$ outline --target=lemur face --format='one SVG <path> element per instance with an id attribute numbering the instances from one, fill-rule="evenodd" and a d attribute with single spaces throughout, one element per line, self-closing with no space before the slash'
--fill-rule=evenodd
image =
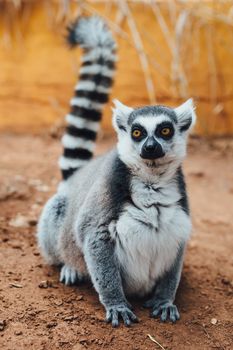
<path id="1" fill-rule="evenodd" d="M 139 111 L 139 115 L 134 116 L 135 120 L 131 123 L 130 128 L 130 133 L 132 141 L 132 146 L 142 159 L 149 160 L 155 160 L 166 156 L 170 150 L 173 146 L 174 138 L 176 130 L 174 123 L 170 118 L 165 115 L 154 116 L 152 115 L 142 116 Z"/>
<path id="2" fill-rule="evenodd" d="M 192 100 L 189 100 L 179 107 L 174 109 L 161 106 L 149 106 L 136 109 L 133 109 L 123 105 L 118 101 L 115 102 L 114 117 L 113 123 L 118 135 L 118 150 L 121 158 L 128 166 L 139 166 L 144 164 L 150 167 L 158 167 L 159 165 L 172 164 L 172 162 L 182 162 L 186 154 L 187 132 L 195 122 L 195 115 Z"/>

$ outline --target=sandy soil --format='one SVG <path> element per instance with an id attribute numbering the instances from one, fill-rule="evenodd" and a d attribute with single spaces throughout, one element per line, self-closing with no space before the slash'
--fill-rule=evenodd
<path id="1" fill-rule="evenodd" d="M 193 236 L 188 249 L 181 283 L 176 300 L 181 313 L 181 320 L 175 324 L 164 324 L 149 317 L 148 310 L 143 309 L 138 301 L 132 301 L 141 322 L 126 329 L 122 325 L 117 329 L 113 329 L 103 321 L 104 311 L 93 288 L 89 285 L 78 287 L 66 287 L 58 282 L 58 272 L 44 263 L 36 247 L 35 235 L 37 218 L 45 201 L 55 189 L 59 179 L 59 174 L 56 164 L 60 151 L 59 142 L 48 137 L 10 136 L 0 137 L 1 160 L 0 170 L 0 348 L 5 350 L 34 349 L 71 349 L 75 350 L 90 349 L 119 349 L 124 350 L 159 349 L 158 345 L 149 338 L 148 334 L 166 349 L 232 349 L 232 321 L 233 309 L 232 305 L 233 269 L 232 253 L 233 249 L 232 235 L 233 225 L 233 174 L 232 147 L 227 147 L 228 141 L 219 141 L 210 146 L 199 140 L 192 141 L 185 167 L 194 223 Z M 98 154 L 107 148 L 111 142 L 103 141 L 98 149 Z"/>

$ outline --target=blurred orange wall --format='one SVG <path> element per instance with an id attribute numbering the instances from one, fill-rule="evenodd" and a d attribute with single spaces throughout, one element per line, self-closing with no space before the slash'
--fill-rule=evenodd
<path id="1" fill-rule="evenodd" d="M 65 25 L 52 26 L 44 9 L 39 3 L 33 8 L 25 26 L 21 33 L 16 29 L 20 23 L 14 23 L 14 34 L 9 38 L 0 23 L 0 33 L 2 40 L 0 51 L 1 70 L 0 75 L 0 131 L 25 132 L 39 133 L 44 131 L 65 115 L 69 108 L 69 100 L 72 96 L 79 65 L 80 50 L 70 51 L 64 41 Z M 214 66 L 216 70 L 216 76 L 209 69 L 211 58 L 207 49 L 205 32 L 201 27 L 199 35 L 191 37 L 191 46 L 199 45 L 197 52 L 198 57 L 194 57 L 191 50 L 187 52 L 184 47 L 181 51 L 183 63 L 189 80 L 188 95 L 195 97 L 197 105 L 198 123 L 196 133 L 207 135 L 228 135 L 233 134 L 233 69 L 232 53 L 227 52 L 226 47 L 232 51 L 232 27 L 225 26 L 220 23 L 214 23 L 211 30 L 214 30 Z M 158 68 L 151 66 L 151 72 L 157 99 L 157 103 L 175 106 L 184 101 L 175 86 L 171 87 L 172 83 L 169 73 L 172 57 L 162 33 L 158 34 L 161 30 L 148 6 L 141 4 L 132 4 L 133 13 L 137 20 L 138 28 L 142 28 L 151 35 L 145 42 L 145 50 L 151 58 L 155 57 L 156 65 L 160 65 L 164 70 L 162 74 Z M 120 36 L 116 36 L 119 47 L 119 60 L 115 84 L 111 98 L 117 98 L 128 105 L 135 106 L 149 104 L 144 77 L 136 49 Z M 104 130 L 108 131 L 112 130 L 110 104 L 105 109 L 103 123 Z M 108 18 L 115 19 L 115 8 L 108 13 Z M 102 4 L 94 6 L 104 13 L 106 7 Z M 129 29 L 125 20 L 122 24 L 123 30 L 129 33 Z M 164 8 L 164 15 L 167 15 Z"/>

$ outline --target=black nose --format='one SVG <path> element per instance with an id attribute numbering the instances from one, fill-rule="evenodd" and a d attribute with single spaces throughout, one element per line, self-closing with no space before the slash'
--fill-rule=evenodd
<path id="1" fill-rule="evenodd" d="M 146 152 L 150 152 L 155 150 L 156 146 L 154 143 L 149 143 L 145 145 L 144 148 Z"/>
<path id="2" fill-rule="evenodd" d="M 142 158 L 147 159 L 156 159 L 164 156 L 165 154 L 162 147 L 159 142 L 158 142 L 153 138 L 155 137 L 149 137 L 144 144 L 142 148 L 141 155 Z"/>

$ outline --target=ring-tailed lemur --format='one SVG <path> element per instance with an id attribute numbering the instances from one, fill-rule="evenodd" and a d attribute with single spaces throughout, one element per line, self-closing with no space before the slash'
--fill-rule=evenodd
<path id="1" fill-rule="evenodd" d="M 102 156 L 92 160 L 93 147 L 101 115 L 102 104 L 106 102 L 113 75 L 116 45 L 106 25 L 98 17 L 82 18 L 71 27 L 69 36 L 71 44 L 78 44 L 85 49 L 80 79 L 75 92 L 76 97 L 71 101 L 71 113 L 67 116 L 68 128 L 63 140 L 64 154 L 60 161 L 63 178 L 63 184 L 55 195 L 47 203 L 40 218 L 38 230 L 38 241 L 43 255 L 49 264 L 61 265 L 60 280 L 66 284 L 78 283 L 85 279 L 90 278 L 106 311 L 106 320 L 116 327 L 121 316 L 126 326 L 137 320 L 126 298 L 129 295 L 145 296 L 150 294 L 150 299 L 145 303 L 145 307 L 152 307 L 152 317 L 160 316 L 161 320 L 170 320 L 174 322 L 179 319 L 179 312 L 173 302 L 180 279 L 185 248 L 190 235 L 191 224 L 184 180 L 181 165 L 186 153 L 187 135 L 195 120 L 194 108 L 191 100 L 174 109 L 162 106 L 150 106 L 134 109 L 115 101 L 115 107 L 113 111 L 113 124 L 118 136 L 118 143 L 115 149 Z"/>

